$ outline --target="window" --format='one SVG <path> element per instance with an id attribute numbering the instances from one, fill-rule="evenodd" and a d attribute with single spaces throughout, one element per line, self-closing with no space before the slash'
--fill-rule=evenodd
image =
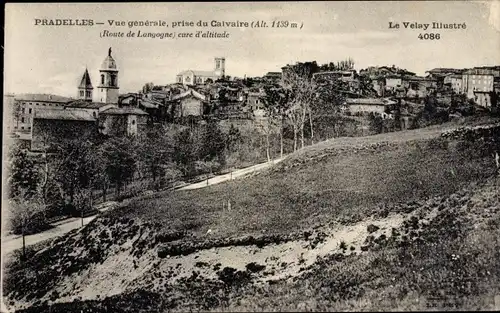
<path id="1" fill-rule="evenodd" d="M 115 86 L 116 75 L 111 75 L 110 78 L 110 84 L 111 86 Z"/>
<path id="2" fill-rule="evenodd" d="M 132 120 L 132 125 L 135 125 L 135 120 Z"/>
<path id="3" fill-rule="evenodd" d="M 103 73 L 101 76 L 101 84 L 104 85 L 104 83 L 105 79 Z"/>
<path id="4" fill-rule="evenodd" d="M 86 97 L 91 97 L 91 95 L 90 91 L 86 91 Z"/>
<path id="5" fill-rule="evenodd" d="M 51 102 L 50 104 L 49 102 L 48 106 L 52 106 Z"/>
<path id="6" fill-rule="evenodd" d="M 37 107 L 39 104 L 40 103 L 36 103 Z"/>
<path id="7" fill-rule="evenodd" d="M 29 114 L 33 113 L 32 112 L 32 109 L 30 107 L 29 109 Z"/>
<path id="8" fill-rule="evenodd" d="M 24 126 L 22 126 L 21 129 L 24 129 Z"/>
<path id="9" fill-rule="evenodd" d="M 28 130 L 32 129 L 30 128 L 32 127 L 28 127 Z"/>
<path id="10" fill-rule="evenodd" d="M 84 93 L 81 89 L 80 93 L 80 97 L 83 97 Z"/>
<path id="11" fill-rule="evenodd" d="M 96 115 L 96 112 L 93 112 L 93 116 L 95 119 Z"/>
<path id="12" fill-rule="evenodd" d="M 190 82 L 190 77 L 188 76 L 186 76 L 185 79 L 186 82 Z"/>
<path id="13" fill-rule="evenodd" d="M 24 123 L 25 122 L 25 118 L 23 116 L 21 119 L 21 123 Z"/>
<path id="14" fill-rule="evenodd" d="M 25 108 L 23 106 L 22 111 L 23 115 L 25 112 Z"/>
<path id="15" fill-rule="evenodd" d="M 44 106 L 46 106 L 46 104 L 44 103 L 41 104 Z"/>

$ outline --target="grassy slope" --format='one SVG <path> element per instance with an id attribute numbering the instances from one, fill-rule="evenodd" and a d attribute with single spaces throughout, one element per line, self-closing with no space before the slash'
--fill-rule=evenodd
<path id="1" fill-rule="evenodd" d="M 287 311 L 304 310 L 324 311 L 377 310 L 487 310 L 498 309 L 500 293 L 500 222 L 500 179 L 496 178 L 481 187 L 465 188 L 448 198 L 444 197 L 430 205 L 420 207 L 415 213 L 438 209 L 437 215 L 431 222 L 419 218 L 415 224 L 409 222 L 388 240 L 371 245 L 368 251 L 362 254 L 346 256 L 337 254 L 319 261 L 311 267 L 311 271 L 292 281 L 280 281 L 275 284 L 258 288 L 251 286 L 234 294 L 224 311 L 240 311 L 283 310 Z"/>
<path id="2" fill-rule="evenodd" d="M 235 181 L 197 190 L 158 194 L 153 198 L 135 198 L 128 207 L 109 213 L 108 224 L 120 216 L 120 220 L 133 221 L 134 226 L 146 222 L 160 225 L 162 229 L 186 230 L 206 239 L 205 231 L 209 228 L 213 230 L 212 237 L 240 236 L 246 234 L 295 232 L 334 220 L 349 223 L 382 210 L 399 210 L 390 205 L 439 195 L 446 196 L 475 181 L 481 181 L 495 170 L 491 158 L 473 158 L 453 144 L 443 145 L 440 141 L 430 140 L 442 132 L 443 126 L 420 130 L 362 138 L 341 139 L 309 147 L 292 156 L 272 170 L 241 181 Z M 404 282 L 397 290 L 401 294 L 388 299 L 404 300 L 409 297 L 409 286 L 418 282 L 419 276 L 411 276 L 411 269 L 422 263 L 436 264 L 436 270 L 446 270 L 450 265 L 437 258 L 432 246 L 418 245 L 414 251 L 396 246 L 388 246 L 382 251 L 369 251 L 369 257 L 361 256 L 339 263 L 330 259 L 319 265 L 315 275 L 300 278 L 308 284 L 280 283 L 265 291 L 252 289 L 237 292 L 224 300 L 223 307 L 213 304 L 207 307 L 245 309 L 267 308 L 275 310 L 284 309 L 284 303 L 303 303 L 308 308 L 325 309 L 338 299 L 330 297 L 351 298 L 355 308 L 369 308 L 363 293 L 380 292 L 391 293 L 391 281 L 383 280 L 383 275 L 396 271 Z M 60 240 L 67 241 L 62 257 L 50 251 L 40 256 L 48 255 L 61 261 L 47 260 L 47 267 L 65 262 L 73 246 L 87 246 L 84 240 L 67 236 Z M 432 239 L 442 248 L 460 247 L 463 243 L 462 239 L 446 238 L 447 225 L 444 221 L 432 230 L 441 232 Z M 181 294 L 206 293 L 206 286 L 195 281 L 179 289 Z M 135 233 L 128 227 L 115 223 L 110 230 L 115 245 L 119 243 L 121 232 Z M 478 248 L 498 251 L 498 242 L 479 241 Z M 35 264 L 33 272 L 52 274 L 40 260 L 32 260 Z M 489 253 L 483 263 L 483 268 L 490 268 L 497 255 Z M 110 299 L 127 306 L 128 294 Z M 222 210 L 221 199 L 231 199 L 231 210 Z M 351 288 L 363 290 L 362 295 L 351 290 L 346 297 L 340 290 Z M 198 298 L 193 294 L 193 302 L 209 300 L 217 296 Z M 16 269 L 12 267 L 10 282 L 15 285 Z M 419 256 L 416 260 L 408 260 L 408 251 Z M 83 239 L 92 230 L 87 226 L 82 233 Z M 365 148 L 369 143 L 378 143 L 379 148 Z M 405 263 L 401 266 L 393 266 L 396 258 Z M 334 303 L 337 308 L 349 307 L 346 303 Z M 258 301 L 265 293 L 273 297 Z M 54 272 L 61 272 L 61 266 L 55 266 Z M 347 285 L 334 285 L 335 280 Z M 389 141 L 387 145 L 380 145 L 380 141 Z M 131 294 L 143 299 L 145 295 Z M 311 293 L 317 293 L 318 297 L 310 297 Z M 331 285 L 322 286 L 321 280 Z M 193 309 L 201 308 L 195 302 Z M 103 249 L 110 250 L 107 244 Z M 241 304 L 238 299 L 248 304 Z"/>
<path id="3" fill-rule="evenodd" d="M 383 203 L 389 205 L 424 198 L 438 194 L 447 195 L 467 183 L 493 173 L 494 165 L 491 159 L 471 159 L 467 153 L 461 152 L 452 145 L 444 146 L 434 142 L 429 143 L 428 139 L 438 136 L 445 126 L 412 131 L 386 134 L 362 138 L 344 138 L 322 143 L 306 148 L 283 161 L 276 169 L 247 178 L 195 190 L 159 193 L 152 198 L 135 198 L 128 207 L 109 213 L 115 216 L 123 216 L 161 224 L 175 230 L 186 230 L 200 237 L 212 228 L 211 238 L 264 233 L 287 233 L 311 227 L 319 223 L 334 220 L 346 222 L 357 221 L 377 210 L 376 205 Z M 383 142 L 387 145 L 372 149 L 358 148 Z M 227 200 L 231 201 L 231 210 L 227 209 Z"/>

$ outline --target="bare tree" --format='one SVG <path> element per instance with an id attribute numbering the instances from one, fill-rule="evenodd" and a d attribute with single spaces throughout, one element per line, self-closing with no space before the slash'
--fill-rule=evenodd
<path id="1" fill-rule="evenodd" d="M 289 95 L 289 107 L 286 112 L 286 115 L 292 124 L 294 135 L 294 151 L 297 151 L 297 144 L 298 134 L 300 131 L 301 137 L 301 147 L 304 147 L 304 127 L 307 115 L 310 111 L 310 106 L 314 100 L 316 92 L 316 85 L 313 81 L 306 77 L 301 76 L 292 70 L 283 81 L 283 86 Z"/>

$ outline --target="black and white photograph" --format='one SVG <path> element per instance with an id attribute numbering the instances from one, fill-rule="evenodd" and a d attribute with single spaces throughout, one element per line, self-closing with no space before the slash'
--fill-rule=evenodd
<path id="1" fill-rule="evenodd" d="M 4 4 L 4 54 L 0 313 L 92 313 L 391 311 L 500 311 L 500 0 L 472 1 L 310 1 L 34 3 L 13 2 Z"/>

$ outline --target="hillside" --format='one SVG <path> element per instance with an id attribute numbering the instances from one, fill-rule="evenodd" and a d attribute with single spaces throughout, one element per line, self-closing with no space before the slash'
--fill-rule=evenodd
<path id="1" fill-rule="evenodd" d="M 82 310 L 86 312 L 124 311 L 129 312 L 163 312 L 167 310 L 225 310 L 230 311 L 267 310 L 426 309 L 429 296 L 441 290 L 454 299 L 472 299 L 453 304 L 459 308 L 491 308 L 494 295 L 500 293 L 494 282 L 499 280 L 500 196 L 494 161 L 483 140 L 472 140 L 466 136 L 440 136 L 445 130 L 454 129 L 455 124 L 424 129 L 359 138 L 342 138 L 308 147 L 289 157 L 273 168 L 250 177 L 200 189 L 174 192 L 162 192 L 151 196 L 132 199 L 127 205 L 92 221 L 87 227 L 57 239 L 41 250 L 35 251 L 26 267 L 13 258 L 6 265 L 4 287 L 8 305 L 15 308 L 30 307 L 26 312 L 49 312 L 45 304 L 59 303 L 51 308 L 51 312 Z M 498 127 L 487 136 L 498 138 Z M 434 303 L 439 308 L 447 308 L 439 301 Z"/>

